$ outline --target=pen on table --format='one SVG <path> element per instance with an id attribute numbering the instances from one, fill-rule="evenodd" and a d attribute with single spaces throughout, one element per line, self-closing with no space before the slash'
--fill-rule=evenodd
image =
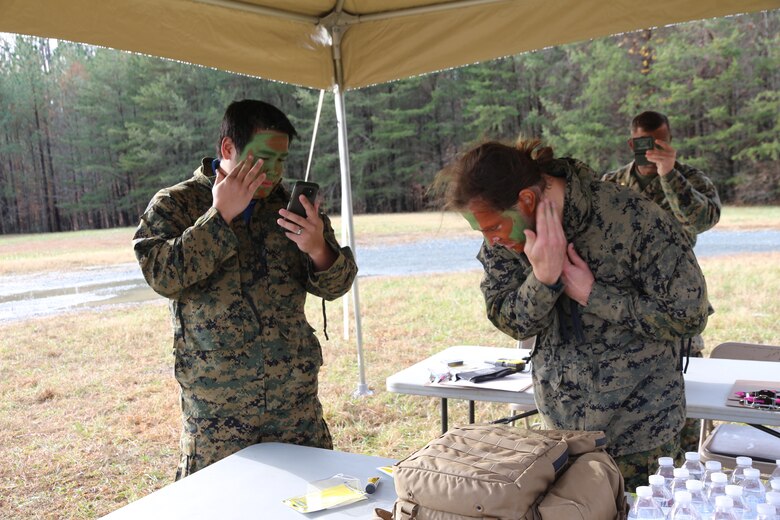
<path id="1" fill-rule="evenodd" d="M 372 477 L 368 478 L 366 487 L 365 488 L 365 492 L 369 494 L 371 494 L 375 492 L 378 486 L 380 479 L 379 475 L 378 476 Z"/>
<path id="2" fill-rule="evenodd" d="M 503 360 L 489 361 L 485 361 L 487 364 L 498 367 L 506 367 L 515 369 L 517 371 L 522 371 L 525 367 L 525 360 Z"/>

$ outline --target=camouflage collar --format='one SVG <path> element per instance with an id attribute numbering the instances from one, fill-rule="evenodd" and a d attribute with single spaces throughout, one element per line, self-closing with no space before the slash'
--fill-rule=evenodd
<path id="1" fill-rule="evenodd" d="M 592 195 L 591 184 L 596 181 L 596 174 L 590 167 L 580 161 L 570 158 L 561 158 L 553 161 L 557 171 L 565 172 L 566 186 L 564 201 L 563 223 L 564 231 L 569 242 L 573 242 L 576 237 L 588 226 L 591 216 Z"/>

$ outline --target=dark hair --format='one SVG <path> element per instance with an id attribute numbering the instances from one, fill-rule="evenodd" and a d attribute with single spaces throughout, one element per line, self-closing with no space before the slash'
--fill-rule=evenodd
<path id="1" fill-rule="evenodd" d="M 239 154 L 243 151 L 244 147 L 250 142 L 257 130 L 276 130 L 287 134 L 291 143 L 298 134 L 292 124 L 284 113 L 271 104 L 257 100 L 248 99 L 240 101 L 235 101 L 228 106 L 222 120 L 219 140 L 217 144 L 217 156 L 221 158 L 221 143 L 226 136 L 232 140 Z"/>
<path id="2" fill-rule="evenodd" d="M 540 140 L 520 140 L 514 146 L 494 141 L 483 143 L 464 153 L 437 175 L 436 185 L 443 188 L 446 201 L 445 208 L 462 212 L 472 200 L 479 199 L 498 211 L 503 211 L 517 204 L 518 193 L 525 188 L 536 186 L 544 189 L 546 182 L 542 176 L 545 164 L 552 160 L 553 156 L 552 148 L 543 146 Z"/>
<path id="3" fill-rule="evenodd" d="M 631 126 L 631 130 L 634 131 L 640 128 L 648 132 L 652 132 L 664 125 L 666 125 L 671 135 L 671 127 L 667 116 L 658 112 L 652 111 L 645 111 L 635 117 L 632 121 Z"/>

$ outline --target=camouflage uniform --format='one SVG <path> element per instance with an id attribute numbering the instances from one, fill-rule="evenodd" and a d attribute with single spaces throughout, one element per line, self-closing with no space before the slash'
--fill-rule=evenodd
<path id="1" fill-rule="evenodd" d="M 676 162 L 673 170 L 664 176 L 655 175 L 643 191 L 638 181 L 633 162 L 622 167 L 603 175 L 602 180 L 619 184 L 640 192 L 675 217 L 679 221 L 692 245 L 696 243 L 697 235 L 714 227 L 720 219 L 721 203 L 715 186 L 703 172 L 690 166 Z"/>
<path id="2" fill-rule="evenodd" d="M 650 450 L 615 457 L 615 461 L 620 469 L 624 479 L 625 491 L 634 493 L 637 487 L 648 485 L 648 477 L 656 472 L 658 468 L 658 459 L 661 457 L 671 457 L 680 463 L 684 462 L 684 456 L 680 449 L 678 438 Z"/>
<path id="3" fill-rule="evenodd" d="M 557 159 L 547 172 L 566 179 L 563 219 L 564 233 L 594 274 L 595 281 L 586 307 L 566 297 L 562 284 L 550 287 L 538 281 L 526 256 L 502 247 L 483 246 L 478 257 L 486 270 L 481 286 L 486 301 L 488 317 L 498 328 L 516 339 L 538 335 L 532 355 L 534 388 L 536 404 L 547 426 L 559 429 L 605 430 L 611 455 L 617 456 L 646 451 L 676 439 L 685 418 L 684 380 L 680 368 L 679 339 L 699 333 L 706 325 L 708 314 L 706 283 L 689 243 L 683 239 L 681 229 L 660 207 L 633 191 L 599 181 L 585 164 L 569 159 Z"/>
<path id="4" fill-rule="evenodd" d="M 258 442 L 276 440 L 329 448 L 333 447 L 318 397 L 318 373 L 322 360 L 321 347 L 303 312 L 307 292 L 331 301 L 347 292 L 358 270 L 349 248 L 339 248 L 328 218 L 323 214 L 326 241 L 338 257 L 328 270 L 316 273 L 308 256 L 299 250 L 277 223 L 279 209 L 285 206 L 290 195 L 281 186 L 228 224 L 212 206 L 212 177 L 211 160 L 206 158 L 191 179 L 156 193 L 143 215 L 134 237 L 135 253 L 147 282 L 158 293 L 169 298 L 174 336 L 175 375 L 180 385 L 183 428 L 181 443 L 182 459 L 177 478 L 195 471 L 242 448 Z"/>
<path id="5" fill-rule="evenodd" d="M 654 175 L 643 190 L 640 184 L 634 161 L 616 170 L 607 173 L 602 177 L 602 181 L 618 183 L 641 193 L 653 201 L 679 221 L 692 245 L 696 244 L 698 234 L 708 230 L 715 226 L 719 220 L 721 211 L 721 203 L 715 186 L 705 174 L 699 170 L 675 161 L 675 168 L 665 176 Z M 688 419 L 681 434 L 681 444 L 684 451 L 697 451 L 701 425 L 701 420 Z M 700 334 L 691 339 L 690 355 L 697 357 L 703 357 L 704 341 Z"/>

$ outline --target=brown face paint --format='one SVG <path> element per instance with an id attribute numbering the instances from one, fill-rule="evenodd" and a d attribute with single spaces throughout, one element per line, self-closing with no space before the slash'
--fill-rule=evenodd
<path id="1" fill-rule="evenodd" d="M 523 218 L 517 210 L 507 210 L 502 213 L 502 216 L 512 219 L 512 228 L 509 234 L 509 239 L 515 242 L 524 243 L 526 239 L 523 231 L 529 227 Z"/>
<path id="2" fill-rule="evenodd" d="M 266 198 L 281 180 L 283 175 L 285 161 L 288 155 L 289 139 L 287 134 L 274 131 L 261 131 L 256 133 L 251 141 L 247 145 L 242 152 L 240 160 L 246 159 L 247 155 L 251 152 L 255 160 L 260 159 L 264 160 L 261 172 L 266 174 L 266 178 L 254 194 L 254 198 Z"/>
<path id="3" fill-rule="evenodd" d="M 473 229 L 480 231 L 484 235 L 486 244 L 490 247 L 500 245 L 521 253 L 525 244 L 525 235 L 523 231 L 530 226 L 517 210 L 511 209 L 500 213 L 487 207 L 484 203 L 477 202 L 469 205 L 470 210 L 462 213 Z"/>

